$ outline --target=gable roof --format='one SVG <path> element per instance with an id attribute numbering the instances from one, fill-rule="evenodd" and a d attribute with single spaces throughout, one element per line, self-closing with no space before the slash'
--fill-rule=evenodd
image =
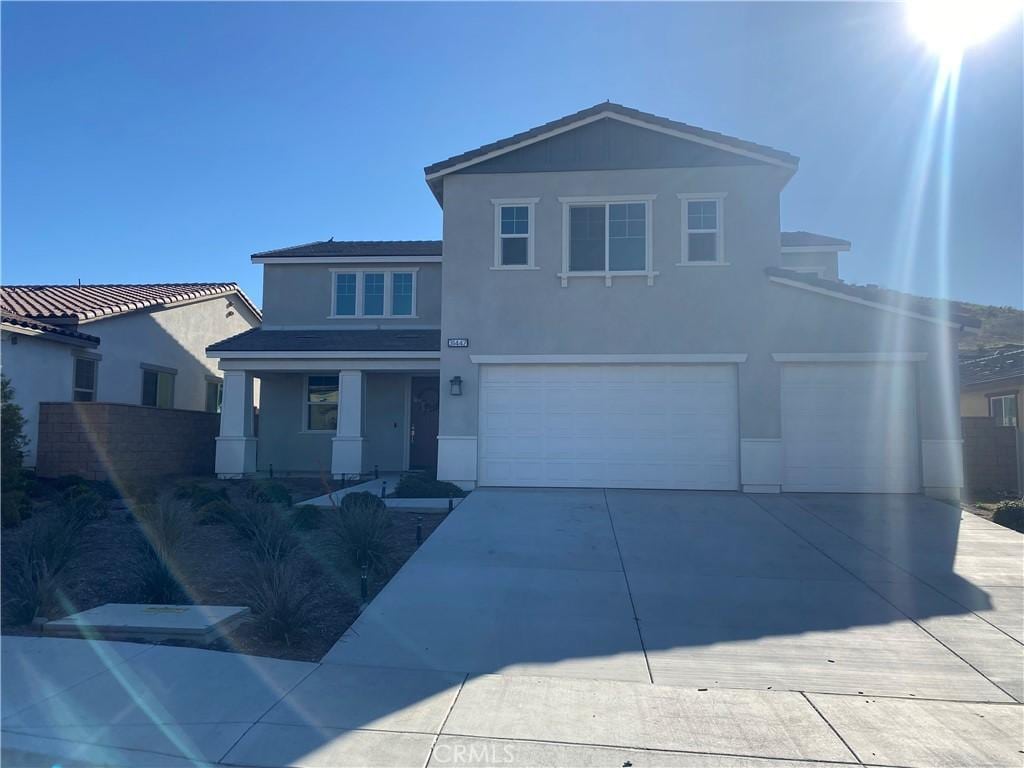
<path id="1" fill-rule="evenodd" d="M 960 381 L 961 387 L 1018 378 L 1024 379 L 1024 345 L 1009 344 L 996 348 L 991 348 L 975 353 L 961 353 L 960 368 Z"/>
<path id="2" fill-rule="evenodd" d="M 610 101 L 606 101 L 541 125 L 426 166 L 424 170 L 429 185 L 437 198 L 441 199 L 440 180 L 444 175 L 507 152 L 600 119 L 615 119 L 673 135 L 774 164 L 796 169 L 800 159 L 787 152 L 624 106 Z"/>
<path id="3" fill-rule="evenodd" d="M 96 347 L 100 342 L 100 338 L 89 334 L 82 333 L 69 327 L 60 327 L 0 310 L 0 326 L 11 332 L 29 335 L 46 337 L 50 340 L 80 346 Z"/>
<path id="4" fill-rule="evenodd" d="M 167 284 L 32 285 L 9 285 L 0 287 L 0 305 L 5 312 L 22 317 L 59 323 L 74 323 L 115 316 L 153 307 L 167 306 L 198 299 L 236 294 L 249 311 L 259 320 L 262 314 L 236 283 L 171 283 Z"/>
<path id="5" fill-rule="evenodd" d="M 799 272 L 779 267 L 766 267 L 765 272 L 773 281 L 870 306 L 943 324 L 947 323 L 966 328 L 976 329 L 981 327 L 981 320 L 973 316 L 959 311 L 955 302 L 927 299 L 871 285 L 860 285 L 824 279 L 810 273 Z"/>
<path id="6" fill-rule="evenodd" d="M 852 246 L 849 241 L 824 235 L 803 231 L 782 231 L 781 236 L 781 245 L 783 249 L 798 248 L 802 249 L 819 247 L 824 250 L 847 250 Z"/>
<path id="7" fill-rule="evenodd" d="M 332 237 L 330 240 L 313 242 L 295 246 L 253 253 L 250 258 L 257 263 L 270 259 L 313 258 L 354 258 L 409 257 L 431 257 L 440 258 L 442 250 L 442 242 L 438 240 L 372 241 L 335 241 Z"/>

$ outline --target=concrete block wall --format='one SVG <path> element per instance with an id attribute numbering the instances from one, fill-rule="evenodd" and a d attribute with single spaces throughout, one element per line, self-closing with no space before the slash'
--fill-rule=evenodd
<path id="1" fill-rule="evenodd" d="M 967 498 L 1008 491 L 1015 491 L 1019 493 L 1017 471 L 1017 430 L 1013 427 L 997 426 L 995 420 L 989 417 L 963 417 L 962 425 L 965 494 Z"/>
<path id="2" fill-rule="evenodd" d="M 39 405 L 37 474 L 46 478 L 72 474 L 91 480 L 109 480 L 113 482 L 128 482 L 180 474 L 212 474 L 214 469 L 215 438 L 219 429 L 219 414 L 98 402 L 47 402 Z"/>

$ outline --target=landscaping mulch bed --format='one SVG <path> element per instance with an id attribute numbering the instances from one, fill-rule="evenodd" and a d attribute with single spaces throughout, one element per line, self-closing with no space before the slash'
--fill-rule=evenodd
<path id="1" fill-rule="evenodd" d="M 254 622 L 243 622 L 214 648 L 277 658 L 317 661 L 329 650 L 360 613 L 360 569 L 346 564 L 338 566 L 325 557 L 320 542 L 321 528 L 296 532 L 302 544 L 295 556 L 304 582 L 318 585 L 310 597 L 311 618 L 300 635 L 288 643 L 274 642 L 262 634 Z M 142 558 L 144 535 L 130 510 L 120 502 L 113 502 L 110 513 L 84 528 L 79 546 L 64 575 L 63 594 L 67 610 L 58 612 L 60 616 L 112 602 L 140 602 L 134 570 Z M 176 556 L 173 568 L 195 604 L 248 606 L 251 602 L 247 591 L 253 569 L 249 542 L 228 524 L 199 524 L 200 515 L 196 515 L 188 539 Z M 393 510 L 394 566 L 386 573 L 371 573 L 368 584 L 371 599 L 415 551 L 417 520 L 421 520 L 424 540 L 447 516 L 435 510 Z M 28 522 L 4 531 L 0 545 L 0 559 L 6 563 L 28 531 Z M 297 502 L 320 493 L 318 481 L 311 479 L 306 483 L 287 483 Z M 13 625 L 6 607 L 0 614 L 4 634 L 37 634 L 39 629 L 30 625 Z M 39 503 L 32 516 L 56 515 L 51 500 Z M 202 484 L 216 490 L 219 481 L 208 481 Z M 337 513 L 328 507 L 323 512 L 324 516 Z"/>

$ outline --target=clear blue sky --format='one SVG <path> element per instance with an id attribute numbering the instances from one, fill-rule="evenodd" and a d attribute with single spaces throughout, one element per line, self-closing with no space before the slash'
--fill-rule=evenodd
<path id="1" fill-rule="evenodd" d="M 259 302 L 261 270 L 247 261 L 251 252 L 321 239 L 439 238 L 442 214 L 423 180 L 422 166 L 607 99 L 786 150 L 801 157 L 801 168 L 782 195 L 782 227 L 842 236 L 855 244 L 842 266 L 845 278 L 940 296 L 945 273 L 949 296 L 965 300 L 1021 307 L 1024 270 L 1022 251 L 1022 30 L 1019 22 L 967 56 L 963 69 L 956 121 L 948 273 L 940 268 L 935 226 L 936 172 L 924 185 L 912 179 L 913 157 L 926 117 L 937 62 L 906 34 L 901 7 L 881 3 L 537 4 L 33 4 L 8 2 L 2 5 L 2 235 L 4 283 L 237 280 Z M 924 194 L 922 237 L 912 253 L 902 223 L 909 199 Z"/>

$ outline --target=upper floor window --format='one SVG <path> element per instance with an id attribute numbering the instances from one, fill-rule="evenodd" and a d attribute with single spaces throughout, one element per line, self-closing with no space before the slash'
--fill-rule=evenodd
<path id="1" fill-rule="evenodd" d="M 534 205 L 540 198 L 521 198 L 517 199 L 491 200 L 495 207 L 495 254 L 494 267 L 501 269 L 525 269 L 534 268 L 533 230 L 534 226 Z"/>
<path id="2" fill-rule="evenodd" d="M 412 269 L 398 271 L 376 270 L 332 270 L 334 295 L 331 317 L 415 317 L 415 286 L 417 270 Z"/>
<path id="3" fill-rule="evenodd" d="M 173 408 L 174 402 L 174 386 L 176 370 L 143 364 L 143 371 L 141 405 L 162 408 Z"/>
<path id="4" fill-rule="evenodd" d="M 995 419 L 997 426 L 1014 427 L 1018 426 L 1017 396 L 1014 392 L 1002 395 L 990 396 L 989 403 L 990 415 Z"/>
<path id="5" fill-rule="evenodd" d="M 681 264 L 724 264 L 724 249 L 722 219 L 724 194 L 705 195 L 701 194 L 679 194 L 682 204 L 683 228 Z"/>
<path id="6" fill-rule="evenodd" d="M 96 397 L 98 361 L 94 359 L 85 357 L 74 357 L 73 401 L 94 401 Z"/>
<path id="7" fill-rule="evenodd" d="M 650 227 L 650 212 L 653 196 L 632 196 L 602 201 L 592 201 L 587 198 L 563 198 L 563 224 L 565 228 L 562 281 L 565 286 L 568 276 L 581 275 L 604 276 L 610 286 L 612 275 L 646 275 L 650 284 L 655 274 L 652 265 Z"/>

